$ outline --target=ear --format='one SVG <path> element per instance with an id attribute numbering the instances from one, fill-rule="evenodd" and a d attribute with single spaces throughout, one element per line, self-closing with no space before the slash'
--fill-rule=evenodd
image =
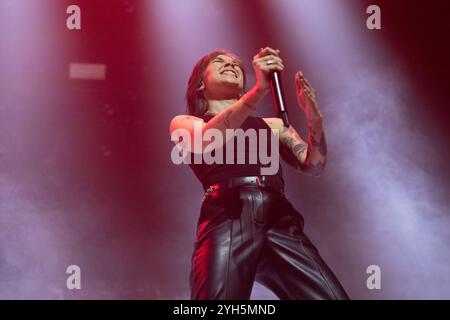
<path id="1" fill-rule="evenodd" d="M 197 91 L 201 91 L 205 89 L 205 85 L 203 81 L 202 81 L 200 85 L 196 90 Z"/>

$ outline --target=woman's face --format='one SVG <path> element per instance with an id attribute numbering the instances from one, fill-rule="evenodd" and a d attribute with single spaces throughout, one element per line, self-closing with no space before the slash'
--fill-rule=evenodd
<path id="1" fill-rule="evenodd" d="M 205 97 L 213 99 L 226 99 L 235 98 L 239 96 L 243 90 L 243 85 L 244 79 L 243 70 L 239 67 L 239 63 L 234 57 L 226 55 L 220 54 L 210 61 L 205 71 L 203 83 L 204 83 Z"/>

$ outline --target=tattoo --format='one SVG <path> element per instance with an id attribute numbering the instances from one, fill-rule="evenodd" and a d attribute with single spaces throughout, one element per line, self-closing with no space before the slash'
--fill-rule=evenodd
<path id="1" fill-rule="evenodd" d="M 325 136 L 323 133 L 322 136 L 321 140 L 319 144 L 319 148 L 318 149 L 320 153 L 324 156 L 328 155 L 327 154 L 327 145 L 326 141 Z"/>
<path id="2" fill-rule="evenodd" d="M 230 116 L 233 112 L 233 110 L 225 110 L 223 113 L 217 116 L 218 117 L 217 120 L 218 123 L 223 122 L 225 126 L 226 129 L 231 128 L 230 122 L 229 118 Z"/>
<path id="3" fill-rule="evenodd" d="M 284 160 L 290 165 L 296 169 L 300 169 L 302 161 L 306 158 L 307 145 L 294 129 L 291 127 L 287 128 L 283 126 L 283 130 L 280 135 L 280 139 L 282 142 L 281 146 L 280 153 Z"/>
<path id="4" fill-rule="evenodd" d="M 326 156 L 327 154 L 327 146 L 325 137 L 324 133 L 321 134 L 320 143 L 317 139 L 317 131 L 313 130 L 312 129 L 311 141 L 311 145 L 315 148 L 320 152 L 322 156 Z"/>
<path id="5" fill-rule="evenodd" d="M 297 143 L 299 144 L 294 145 L 293 149 L 292 149 L 294 153 L 298 156 L 299 156 L 299 154 L 303 152 L 307 149 L 307 145 L 302 143 Z"/>
<path id="6" fill-rule="evenodd" d="M 298 143 L 291 149 L 300 161 L 300 155 L 308 149 L 308 145 L 307 145 L 303 143 Z"/>
<path id="7" fill-rule="evenodd" d="M 326 162 L 327 148 L 325 136 L 323 131 L 311 126 L 309 128 L 309 143 L 307 144 L 292 127 L 284 128 L 280 135 L 280 139 L 282 142 L 280 152 L 284 160 L 290 165 L 301 172 L 318 177 L 324 169 Z"/>
<path id="8" fill-rule="evenodd" d="M 310 163 L 306 165 L 302 166 L 303 171 L 314 176 L 318 177 L 321 173 L 323 170 L 325 166 L 325 162 L 321 161 L 320 161 L 316 164 Z"/>
<path id="9" fill-rule="evenodd" d="M 298 158 L 292 151 L 288 146 L 282 143 L 280 146 L 280 154 L 285 162 L 295 169 L 299 170 L 301 169 L 301 165 Z"/>

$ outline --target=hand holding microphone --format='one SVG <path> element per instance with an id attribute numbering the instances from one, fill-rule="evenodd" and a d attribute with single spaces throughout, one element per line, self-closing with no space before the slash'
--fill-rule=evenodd
<path id="1" fill-rule="evenodd" d="M 269 74 L 273 72 L 283 72 L 284 68 L 283 62 L 279 55 L 280 51 L 279 50 L 275 50 L 269 47 L 265 47 L 267 48 L 262 49 L 254 56 L 253 61 L 253 67 L 255 71 L 256 77 L 256 84 L 259 89 L 268 92 L 270 87 Z"/>
<path id="2" fill-rule="evenodd" d="M 283 92 L 283 88 L 281 80 L 281 73 L 284 69 L 283 62 L 279 55 L 281 51 L 275 50 L 269 47 L 266 47 L 259 52 L 254 58 L 253 62 L 253 66 L 255 70 L 257 86 L 262 90 L 267 91 L 271 88 L 273 98 L 277 114 L 283 121 L 284 126 L 289 127 L 286 105 Z"/>

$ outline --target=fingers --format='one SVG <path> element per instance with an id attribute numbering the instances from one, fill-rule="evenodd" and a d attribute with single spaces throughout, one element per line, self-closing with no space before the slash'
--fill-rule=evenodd
<path id="1" fill-rule="evenodd" d="M 270 55 L 279 56 L 280 52 L 280 50 L 271 48 L 269 47 L 264 47 L 266 48 L 261 48 L 257 55 L 258 56 L 262 57 L 268 55 Z"/>
<path id="2" fill-rule="evenodd" d="M 277 71 L 281 72 L 284 70 L 284 66 L 282 63 L 278 62 L 273 62 L 269 60 L 269 61 L 258 61 L 254 63 L 254 66 L 262 71 L 267 74 L 272 71 Z M 269 63 L 270 61 L 270 65 Z"/>
<path id="3" fill-rule="evenodd" d="M 303 81 L 305 85 L 305 87 L 313 92 L 315 92 L 315 90 L 306 78 L 304 78 Z"/>
<path id="4" fill-rule="evenodd" d="M 307 79 L 306 79 L 301 71 L 298 71 L 295 76 L 295 80 L 296 84 L 298 90 L 302 88 L 303 88 L 307 91 L 309 91 L 315 93 L 315 90 Z"/>
<path id="5" fill-rule="evenodd" d="M 270 59 L 275 60 L 281 59 L 279 55 L 280 54 L 280 50 L 276 50 L 269 47 L 265 47 L 267 48 L 261 48 L 259 52 L 255 55 L 253 59 L 256 60 L 266 57 L 267 60 L 266 61 Z"/>
<path id="6" fill-rule="evenodd" d="M 256 67 L 267 73 L 271 71 L 280 71 L 280 72 L 284 70 L 284 66 L 283 61 L 279 56 L 280 50 L 276 50 L 269 47 L 262 48 L 254 57 L 253 62 L 254 67 Z"/>
<path id="7" fill-rule="evenodd" d="M 282 69 L 284 68 L 284 65 L 282 59 L 277 56 L 272 55 L 268 55 L 261 58 L 258 58 L 254 59 L 254 64 L 256 64 L 261 67 L 265 69 L 269 68 L 269 69 L 273 66 L 277 66 Z"/>
<path id="8" fill-rule="evenodd" d="M 306 78 L 304 78 L 302 71 L 298 71 L 295 76 L 295 80 L 297 92 L 297 96 L 300 97 L 307 96 L 311 101 L 315 102 L 316 100 L 315 90 Z"/>
<path id="9" fill-rule="evenodd" d="M 275 55 L 265 55 L 267 56 L 260 57 L 256 56 L 254 59 L 254 61 L 262 61 L 267 62 L 271 60 L 271 61 L 276 62 L 281 62 L 282 64 L 282 60 L 279 56 Z"/>

